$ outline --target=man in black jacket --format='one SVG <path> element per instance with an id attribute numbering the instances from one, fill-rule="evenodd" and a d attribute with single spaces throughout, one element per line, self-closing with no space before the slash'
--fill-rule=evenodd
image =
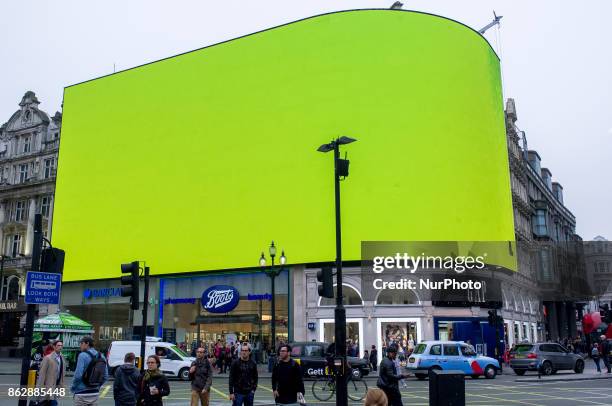
<path id="1" fill-rule="evenodd" d="M 202 346 L 196 349 L 196 360 L 192 363 L 190 368 L 191 392 L 191 406 L 198 406 L 198 403 L 201 403 L 201 406 L 209 406 L 209 393 L 212 382 L 212 367 L 205 355 L 205 350 Z"/>
<path id="2" fill-rule="evenodd" d="M 234 406 L 253 406 L 254 394 L 257 388 L 258 380 L 258 373 L 256 363 L 250 359 L 251 348 L 248 343 L 243 343 L 241 347 L 239 359 L 233 361 L 230 368 L 229 381 L 229 394 Z"/>
<path id="3" fill-rule="evenodd" d="M 113 387 L 113 394 L 116 405 L 127 406 L 135 406 L 137 401 L 138 393 L 138 384 L 140 376 L 139 370 L 134 366 L 135 354 L 131 352 L 125 355 L 124 360 L 124 364 L 120 366 L 116 369 Z"/>
<path id="4" fill-rule="evenodd" d="M 382 360 L 380 365 L 377 386 L 384 391 L 387 396 L 389 406 L 403 406 L 399 389 L 399 380 L 407 377 L 407 374 L 401 374 L 396 370 L 395 363 L 393 362 L 397 355 L 397 348 L 394 343 L 387 348 L 387 357 Z"/>
<path id="5" fill-rule="evenodd" d="M 303 400 L 304 391 L 305 392 L 301 368 L 298 363 L 291 359 L 291 346 L 284 344 L 279 347 L 279 360 L 274 366 L 272 374 L 272 388 L 275 399 L 276 405 L 285 405 L 296 404 L 298 401 L 298 392 Z"/>

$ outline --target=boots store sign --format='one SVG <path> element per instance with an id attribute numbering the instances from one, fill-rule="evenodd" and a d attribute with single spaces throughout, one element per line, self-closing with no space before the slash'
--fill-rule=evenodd
<path id="1" fill-rule="evenodd" d="M 202 295 L 201 302 L 203 308 L 210 313 L 227 313 L 233 310 L 238 305 L 240 298 L 238 290 L 232 286 L 224 285 L 214 285 L 205 290 Z"/>

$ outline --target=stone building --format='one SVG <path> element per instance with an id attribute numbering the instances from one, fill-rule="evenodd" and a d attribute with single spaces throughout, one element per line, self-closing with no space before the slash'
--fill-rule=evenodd
<path id="1" fill-rule="evenodd" d="M 35 214 L 41 213 L 43 217 L 43 232 L 45 237 L 50 239 L 58 152 L 62 115 L 58 112 L 51 118 L 43 111 L 39 109 L 39 102 L 34 92 L 28 90 L 23 97 L 16 112 L 0 128 L 0 263 L 1 272 L 0 281 L 0 356 L 10 355 L 20 346 L 21 336 L 20 331 L 25 322 L 24 287 L 25 275 L 31 264 Z M 39 306 L 41 313 L 46 311 L 46 306 Z"/>

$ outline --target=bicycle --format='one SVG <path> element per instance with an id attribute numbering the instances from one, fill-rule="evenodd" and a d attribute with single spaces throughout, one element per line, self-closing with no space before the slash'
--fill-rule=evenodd
<path id="1" fill-rule="evenodd" d="M 315 398 L 321 401 L 327 401 L 333 397 L 336 391 L 336 383 L 334 374 L 327 374 L 316 379 L 312 385 L 312 392 Z M 347 376 L 347 391 L 349 399 L 356 401 L 360 401 L 365 398 L 368 388 L 367 383 L 362 379 L 356 379 L 351 372 Z"/>

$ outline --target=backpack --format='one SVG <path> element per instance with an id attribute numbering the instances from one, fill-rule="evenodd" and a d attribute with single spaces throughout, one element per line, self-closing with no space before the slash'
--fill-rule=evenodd
<path id="1" fill-rule="evenodd" d="M 91 359 L 83 374 L 82 379 L 86 386 L 100 386 L 104 383 L 105 379 L 106 369 L 107 371 L 106 361 L 102 357 L 99 352 L 95 355 L 89 351 L 84 352 L 89 355 Z"/>
<path id="2" fill-rule="evenodd" d="M 599 351 L 597 347 L 593 347 L 591 351 L 591 356 L 594 357 L 599 356 Z"/>

